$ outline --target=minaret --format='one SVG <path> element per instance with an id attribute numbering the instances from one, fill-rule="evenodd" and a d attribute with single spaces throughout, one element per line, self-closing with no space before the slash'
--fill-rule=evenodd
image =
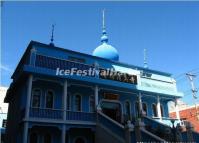
<path id="1" fill-rule="evenodd" d="M 94 50 L 92 55 L 95 56 L 108 59 L 110 60 L 119 61 L 119 56 L 118 52 L 112 45 L 108 44 L 108 37 L 106 32 L 105 21 L 105 10 L 102 10 L 102 32 L 101 41 L 101 45 L 100 45 Z"/>
<path id="2" fill-rule="evenodd" d="M 50 44 L 52 46 L 54 46 L 54 42 L 53 44 L 54 40 L 54 27 L 55 25 L 53 23 L 52 28 L 51 38 L 50 41 L 51 41 Z"/>
<path id="3" fill-rule="evenodd" d="M 105 23 L 105 10 L 106 9 L 102 10 L 102 31 L 101 42 L 103 43 L 107 43 L 108 41 L 108 37 L 106 32 Z"/>
<path id="4" fill-rule="evenodd" d="M 144 49 L 144 68 L 148 68 L 147 59 L 147 51 L 148 50 Z"/>

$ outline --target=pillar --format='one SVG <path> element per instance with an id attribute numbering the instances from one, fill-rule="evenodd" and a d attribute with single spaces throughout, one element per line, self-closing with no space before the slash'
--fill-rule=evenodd
<path id="1" fill-rule="evenodd" d="M 66 127 L 67 126 L 63 125 L 62 130 L 61 139 L 61 143 L 65 143 L 65 133 Z"/>
<path id="2" fill-rule="evenodd" d="M 98 95 L 99 89 L 97 84 L 95 87 L 95 105 L 96 109 L 98 105 Z"/>
<path id="3" fill-rule="evenodd" d="M 142 110 L 143 112 L 142 103 L 142 96 L 140 92 L 138 98 L 139 112 L 139 116 L 142 116 Z"/>
<path id="4" fill-rule="evenodd" d="M 67 104 L 67 95 L 68 97 L 67 92 L 67 88 L 68 84 L 66 79 L 64 82 L 63 89 L 63 97 L 62 95 L 63 102 L 62 100 L 63 104 L 62 106 L 63 110 L 63 120 L 66 120 L 66 116 Z"/>
<path id="5" fill-rule="evenodd" d="M 145 137 L 142 137 L 141 130 L 142 129 L 144 129 L 145 125 L 141 120 L 142 119 L 138 119 L 137 121 L 136 119 L 135 126 L 135 132 L 136 142 L 142 142 L 142 138 L 143 138 Z"/>
<path id="6" fill-rule="evenodd" d="M 135 125 L 131 124 L 131 121 L 127 121 L 127 124 L 125 126 L 125 143 L 131 143 L 132 139 L 131 134 L 132 131 L 134 131 L 134 126 Z"/>
<path id="7" fill-rule="evenodd" d="M 28 123 L 27 121 L 29 117 L 29 113 L 31 100 L 32 85 L 33 76 L 31 75 L 29 75 L 27 82 L 27 98 L 26 102 L 25 115 L 25 119 L 23 133 L 23 143 L 27 143 L 28 141 Z"/>
<path id="8" fill-rule="evenodd" d="M 180 116 L 179 112 L 178 103 L 177 99 L 175 99 L 175 109 L 176 115 L 176 119 L 180 120 Z"/>
<path id="9" fill-rule="evenodd" d="M 160 98 L 161 97 L 157 96 L 157 115 L 160 120 L 162 120 L 161 110 L 160 103 Z"/>

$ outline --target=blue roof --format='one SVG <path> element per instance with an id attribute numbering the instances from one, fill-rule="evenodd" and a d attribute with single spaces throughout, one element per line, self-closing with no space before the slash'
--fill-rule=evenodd
<path id="1" fill-rule="evenodd" d="M 93 56 L 95 56 L 111 60 L 118 61 L 119 61 L 119 55 L 116 49 L 112 46 L 104 42 L 105 43 L 103 43 L 99 46 L 93 51 Z"/>

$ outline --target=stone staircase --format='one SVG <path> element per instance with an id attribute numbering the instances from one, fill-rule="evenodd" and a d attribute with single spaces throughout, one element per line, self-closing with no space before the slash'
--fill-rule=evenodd
<path id="1" fill-rule="evenodd" d="M 149 117 L 143 117 L 133 122 L 129 121 L 124 125 L 112 119 L 111 118 L 100 111 L 97 111 L 96 126 L 96 133 L 95 142 L 98 143 L 127 143 L 148 142 L 164 143 L 173 142 L 187 142 L 198 143 L 199 141 L 199 134 L 192 131 L 191 134 L 187 131 L 189 130 L 183 131 L 178 127 L 176 128 L 171 128 L 171 127 L 157 121 L 156 121 Z M 190 140 L 190 136 L 192 137 Z"/>

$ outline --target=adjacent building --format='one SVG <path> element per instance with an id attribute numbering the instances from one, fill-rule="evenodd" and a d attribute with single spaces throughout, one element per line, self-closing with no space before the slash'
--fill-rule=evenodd
<path id="1" fill-rule="evenodd" d="M 186 121 L 190 122 L 193 126 L 195 131 L 198 132 L 199 132 L 199 104 L 195 105 L 189 106 L 184 106 L 180 108 L 179 109 L 180 119 Z M 171 118 L 176 118 L 176 116 L 175 111 L 170 111 L 170 113 L 169 113 Z"/>
<path id="2" fill-rule="evenodd" d="M 6 95 L 7 89 L 9 88 L 1 86 L 0 89 L 0 139 L 1 143 L 4 143 L 5 139 L 5 132 L 7 117 L 8 104 L 6 103 L 4 103 L 4 99 Z"/>

